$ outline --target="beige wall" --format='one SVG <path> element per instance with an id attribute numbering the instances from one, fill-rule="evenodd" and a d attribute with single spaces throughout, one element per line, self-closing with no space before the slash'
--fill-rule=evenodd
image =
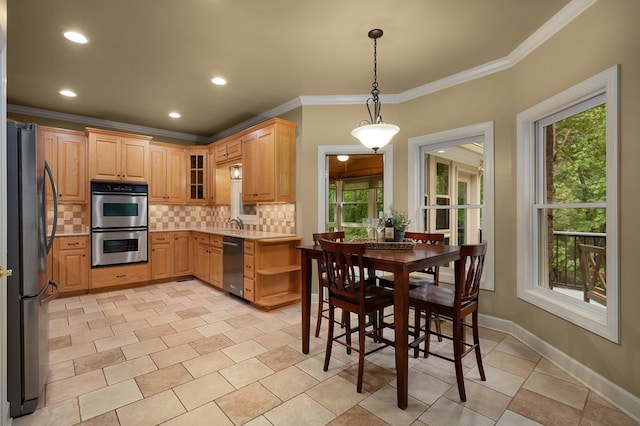
<path id="1" fill-rule="evenodd" d="M 495 292 L 483 292 L 481 299 L 481 313 L 512 321 L 636 396 L 640 397 L 640 310 L 635 306 L 640 299 L 640 287 L 635 269 L 635 240 L 640 234 L 640 223 L 637 219 L 640 203 L 635 189 L 640 173 L 637 163 L 640 156 L 640 27 L 636 22 L 640 15 L 640 0 L 601 0 L 512 69 L 397 105 L 384 105 L 384 120 L 400 125 L 401 131 L 394 139 L 394 206 L 407 206 L 407 138 L 489 121 L 494 121 L 495 159 Z M 621 63 L 621 117 L 620 260 L 620 344 L 615 344 L 516 298 L 516 276 L 518 261 L 516 249 L 515 173 L 516 149 L 516 114 L 610 67 Z M 317 145 L 358 144 L 349 132 L 367 113 L 363 106 L 303 107 L 295 120 L 298 124 L 297 167 L 297 233 L 309 244 L 312 232 L 317 232 Z"/>

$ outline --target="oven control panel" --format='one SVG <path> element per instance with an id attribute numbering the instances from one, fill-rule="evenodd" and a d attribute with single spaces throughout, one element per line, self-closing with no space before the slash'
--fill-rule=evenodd
<path id="1" fill-rule="evenodd" d="M 91 182 L 91 191 L 94 192 L 126 193 L 148 193 L 148 185 L 144 184 L 137 184 L 117 182 Z"/>

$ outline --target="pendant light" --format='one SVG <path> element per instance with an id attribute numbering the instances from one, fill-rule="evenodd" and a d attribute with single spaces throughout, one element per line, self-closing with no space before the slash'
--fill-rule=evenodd
<path id="1" fill-rule="evenodd" d="M 377 39 L 383 36 L 383 31 L 380 29 L 372 29 L 368 34 L 369 38 L 374 39 L 374 79 L 372 84 L 371 97 L 367 99 L 366 104 L 368 111 L 370 120 L 363 120 L 358 127 L 353 130 L 351 134 L 358 139 L 366 147 L 371 149 L 376 153 L 381 148 L 388 144 L 393 136 L 399 132 L 399 127 L 395 125 L 384 123 L 380 114 L 381 104 L 378 96 L 380 92 L 378 88 L 377 77 Z M 371 108 L 373 103 L 373 115 Z"/>
<path id="2" fill-rule="evenodd" d="M 241 180 L 242 178 L 242 167 L 240 164 L 236 164 L 229 167 L 230 179 L 235 180 Z"/>

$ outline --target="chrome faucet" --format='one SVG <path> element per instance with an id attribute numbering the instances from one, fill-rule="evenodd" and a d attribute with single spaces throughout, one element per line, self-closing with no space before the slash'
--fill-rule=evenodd
<path id="1" fill-rule="evenodd" d="M 236 218 L 229 219 L 229 223 L 234 223 L 237 225 L 238 229 L 242 230 L 243 228 L 243 221 L 238 217 Z"/>

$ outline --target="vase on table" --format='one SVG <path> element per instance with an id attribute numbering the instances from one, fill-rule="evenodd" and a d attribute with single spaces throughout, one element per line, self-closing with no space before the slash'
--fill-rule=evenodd
<path id="1" fill-rule="evenodd" d="M 405 232 L 404 230 L 402 231 L 395 229 L 394 230 L 394 241 L 397 242 L 404 242 Z"/>

